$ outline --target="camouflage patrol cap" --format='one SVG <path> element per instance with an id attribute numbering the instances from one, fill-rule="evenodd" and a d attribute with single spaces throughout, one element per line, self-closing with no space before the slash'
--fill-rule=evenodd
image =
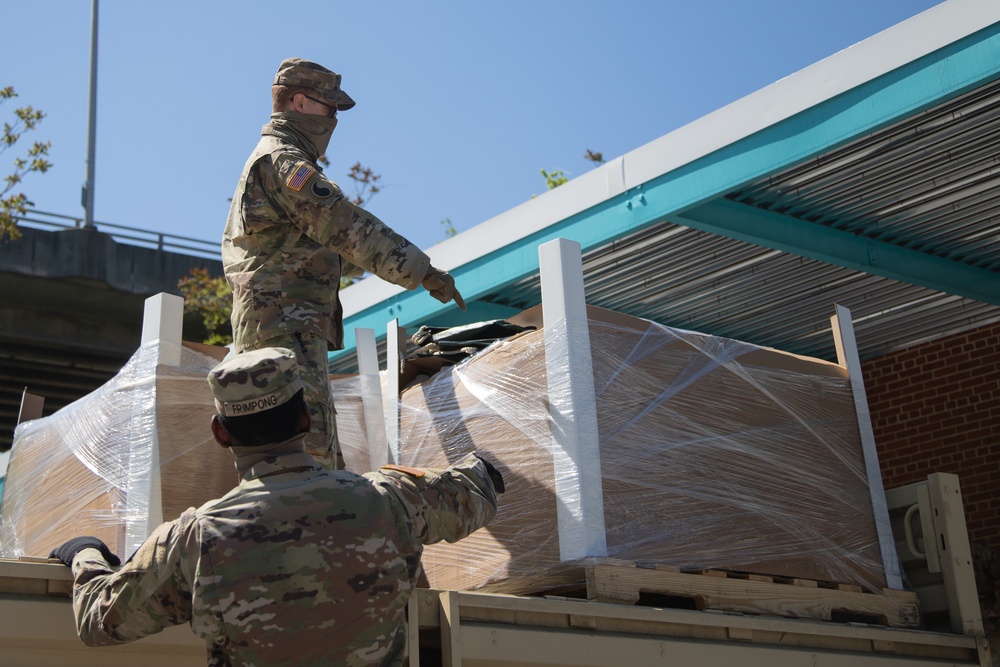
<path id="1" fill-rule="evenodd" d="M 274 408 L 288 401 L 303 387 L 294 353 L 287 348 L 264 348 L 240 353 L 223 361 L 209 372 L 208 379 L 215 401 L 216 410 L 222 415 L 232 417 L 249 415 Z"/>
<path id="2" fill-rule="evenodd" d="M 339 110 L 346 110 L 355 106 L 355 101 L 340 88 L 341 76 L 313 62 L 299 58 L 289 58 L 282 61 L 276 73 L 273 85 L 301 86 L 311 88 L 336 105 Z"/>

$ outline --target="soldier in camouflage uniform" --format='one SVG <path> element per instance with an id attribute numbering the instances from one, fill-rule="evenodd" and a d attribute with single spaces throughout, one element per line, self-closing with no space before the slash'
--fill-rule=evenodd
<path id="1" fill-rule="evenodd" d="M 337 111 L 353 108 L 355 101 L 340 88 L 341 76 L 312 62 L 293 57 L 281 62 L 272 86 L 273 113 L 260 141 L 246 163 L 233 197 L 222 244 L 224 270 L 233 293 L 232 323 L 235 347 L 239 352 L 266 347 L 285 347 L 297 352 L 312 422 L 312 434 L 307 440 L 307 450 L 328 468 L 344 468 L 336 437 L 335 409 L 330 395 L 327 350 L 343 348 L 342 308 L 338 294 L 341 277 L 368 271 L 387 281 L 413 290 L 421 285 L 443 304 L 453 300 L 464 310 L 465 305 L 449 274 L 432 266 L 427 255 L 372 214 L 348 201 L 337 184 L 325 177 L 317 160 L 324 155 L 337 121 Z"/>
<path id="2" fill-rule="evenodd" d="M 323 469 L 303 449 L 309 418 L 293 352 L 267 348 L 236 355 L 218 366 L 208 375 L 218 413 L 211 425 L 217 441 L 233 450 L 243 481 L 229 493 L 158 527 L 119 570 L 117 557 L 96 537 L 79 537 L 65 543 L 51 553 L 73 570 L 73 605 L 78 634 L 85 644 L 96 646 L 129 642 L 186 621 L 207 642 L 208 665 L 401 665 L 405 647 L 404 607 L 420 574 L 421 546 L 443 540 L 453 542 L 470 534 L 495 516 L 497 492 L 503 492 L 503 479 L 492 464 L 472 453 L 443 472 L 391 466 L 364 475 Z"/>

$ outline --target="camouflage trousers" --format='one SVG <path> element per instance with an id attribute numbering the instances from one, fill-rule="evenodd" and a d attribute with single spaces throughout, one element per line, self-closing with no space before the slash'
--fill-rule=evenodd
<path id="1" fill-rule="evenodd" d="M 307 405 L 311 421 L 310 431 L 305 440 L 307 452 L 321 465 L 330 470 L 345 468 L 337 434 L 336 413 L 331 392 L 328 367 L 328 344 L 324 338 L 309 333 L 295 333 L 282 335 L 267 339 L 254 346 L 248 346 L 246 350 L 283 347 L 292 350 L 296 357 L 304 387 L 304 399 Z"/>

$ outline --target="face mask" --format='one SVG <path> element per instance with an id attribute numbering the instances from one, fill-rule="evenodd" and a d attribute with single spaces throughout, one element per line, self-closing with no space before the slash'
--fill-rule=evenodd
<path id="1" fill-rule="evenodd" d="M 317 153 L 317 157 L 325 154 L 332 134 L 338 122 L 337 118 L 305 114 L 293 111 L 286 111 L 272 115 L 272 122 L 285 125 L 311 142 Z"/>

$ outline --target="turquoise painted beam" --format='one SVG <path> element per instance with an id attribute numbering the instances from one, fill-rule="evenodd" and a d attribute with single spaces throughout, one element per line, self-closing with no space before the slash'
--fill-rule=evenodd
<path id="1" fill-rule="evenodd" d="M 658 177 L 485 256 L 477 257 L 451 271 L 468 303 L 538 272 L 537 246 L 560 236 L 580 242 L 584 253 L 687 210 L 699 206 L 768 175 L 790 167 L 954 97 L 1000 76 L 1000 24 L 995 24 L 954 43 Z M 353 327 L 368 327 L 383 337 L 387 321 L 397 318 L 408 328 L 462 316 L 453 305 L 444 307 L 420 290 L 396 295 L 346 319 L 347 349 L 337 355 L 348 353 L 353 346 Z M 623 161 L 628 170 L 629 155 Z"/>
<path id="2" fill-rule="evenodd" d="M 1000 306 L 1000 274 L 944 258 L 871 239 L 727 200 L 716 200 L 671 217 L 671 221 L 696 229 L 836 265 Z"/>

